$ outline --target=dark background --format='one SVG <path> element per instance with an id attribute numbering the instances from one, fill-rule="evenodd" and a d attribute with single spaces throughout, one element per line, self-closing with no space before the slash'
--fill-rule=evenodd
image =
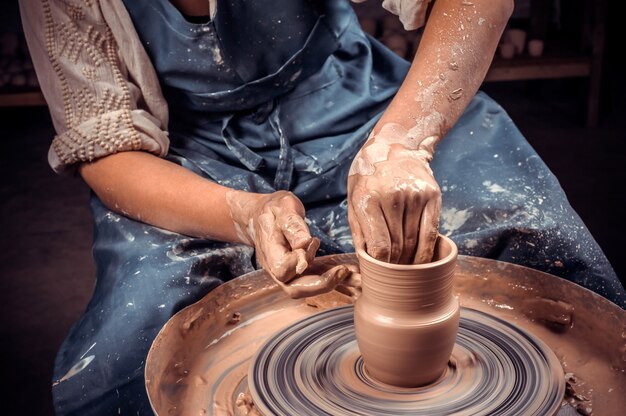
<path id="1" fill-rule="evenodd" d="M 90 250 L 92 232 L 87 188 L 78 178 L 56 176 L 47 165 L 47 150 L 54 133 L 46 107 L 0 107 L 0 233 L 0 341 L 2 348 L 0 367 L 3 383 L 0 415 L 52 415 L 50 388 L 54 356 L 62 340 L 89 300 L 94 284 L 94 268 Z M 612 1 L 607 14 L 606 52 L 604 57 L 600 121 L 597 127 L 585 128 L 586 96 L 589 81 L 585 78 L 486 83 L 482 88 L 503 106 L 560 181 L 572 205 L 585 222 L 622 279 L 626 276 L 626 256 L 623 252 L 623 193 L 626 188 L 626 135 L 623 130 L 626 117 L 624 70 L 618 62 L 623 39 L 619 38 L 621 20 Z M 550 26 L 549 40 L 580 45 L 581 32 L 578 23 L 583 1 L 571 1 L 569 9 L 562 10 L 561 27 Z M 19 30 L 19 19 L 10 6 L 1 21 L 0 32 Z M 528 21 L 518 17 L 511 24 L 523 27 Z"/>

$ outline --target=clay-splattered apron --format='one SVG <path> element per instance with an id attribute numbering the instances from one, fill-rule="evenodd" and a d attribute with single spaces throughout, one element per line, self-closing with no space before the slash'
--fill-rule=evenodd
<path id="1" fill-rule="evenodd" d="M 208 23 L 191 23 L 166 0 L 130 0 L 125 3 L 160 78 L 170 110 L 171 151 L 168 158 L 213 181 L 233 188 L 265 193 L 283 189 L 291 190 L 305 203 L 310 231 L 322 240 L 320 255 L 352 251 L 345 201 L 348 168 L 354 156 L 400 84 L 409 65 L 363 33 L 347 1 L 278 0 L 274 1 L 239 0 L 219 1 L 215 17 Z M 95 221 L 94 255 L 97 263 L 97 284 L 90 304 L 61 347 L 55 363 L 53 397 L 58 414 L 151 414 L 142 379 L 146 354 L 159 329 L 175 312 L 195 301 L 226 280 L 255 269 L 254 249 L 245 246 L 187 237 L 137 222 L 109 211 L 94 196 L 92 205 Z M 443 192 L 442 232 L 453 237 L 462 253 L 511 261 L 559 275 L 586 286 L 625 306 L 623 289 L 602 252 L 568 203 L 559 184 L 500 107 L 482 93 L 476 96 L 456 127 L 443 139 L 432 165 Z"/>

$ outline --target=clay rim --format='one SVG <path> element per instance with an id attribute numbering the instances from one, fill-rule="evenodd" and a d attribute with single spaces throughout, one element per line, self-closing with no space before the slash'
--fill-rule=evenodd
<path id="1" fill-rule="evenodd" d="M 377 266 L 393 270 L 405 271 L 412 270 L 419 270 L 428 269 L 447 264 L 453 261 L 458 255 L 458 249 L 453 240 L 439 233 L 438 238 L 447 243 L 451 248 L 451 252 L 443 258 L 434 262 L 418 264 L 399 264 L 384 262 L 374 258 L 368 254 L 365 250 L 358 248 L 356 250 L 357 257 L 360 262 L 361 259 Z"/>

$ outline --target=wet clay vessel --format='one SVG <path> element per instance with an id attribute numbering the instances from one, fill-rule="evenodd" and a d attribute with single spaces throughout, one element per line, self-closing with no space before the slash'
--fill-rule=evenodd
<path id="1" fill-rule="evenodd" d="M 460 312 L 459 302 L 452 292 L 457 255 L 457 248 L 454 242 L 445 236 L 439 235 L 432 262 L 418 265 L 403 265 L 387 263 L 374 259 L 362 250 L 357 252 L 362 278 L 362 294 L 355 304 L 354 322 L 357 342 L 365 363 L 365 367 L 370 376 L 381 382 L 394 386 L 409 387 L 422 386 L 431 383 L 441 376 L 446 367 L 454 346 L 459 326 Z"/>

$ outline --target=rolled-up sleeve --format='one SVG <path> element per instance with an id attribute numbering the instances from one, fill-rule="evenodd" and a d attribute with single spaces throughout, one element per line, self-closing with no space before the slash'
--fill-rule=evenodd
<path id="1" fill-rule="evenodd" d="M 432 0 L 382 0 L 382 7 L 391 13 L 398 16 L 405 30 L 409 31 L 417 29 L 423 26 L 426 20 L 427 11 L 429 4 Z M 350 0 L 355 3 L 362 3 L 367 0 Z"/>
<path id="2" fill-rule="evenodd" d="M 49 151 L 48 160 L 53 169 L 58 172 L 67 171 L 81 162 L 87 162 L 121 151 L 142 150 L 161 156 L 167 153 L 169 142 L 167 131 L 167 107 L 161 94 L 156 75 L 125 11 L 110 5 L 105 10 L 97 0 L 76 2 L 52 0 L 19 0 L 25 35 L 43 94 L 50 110 L 56 133 Z"/>

